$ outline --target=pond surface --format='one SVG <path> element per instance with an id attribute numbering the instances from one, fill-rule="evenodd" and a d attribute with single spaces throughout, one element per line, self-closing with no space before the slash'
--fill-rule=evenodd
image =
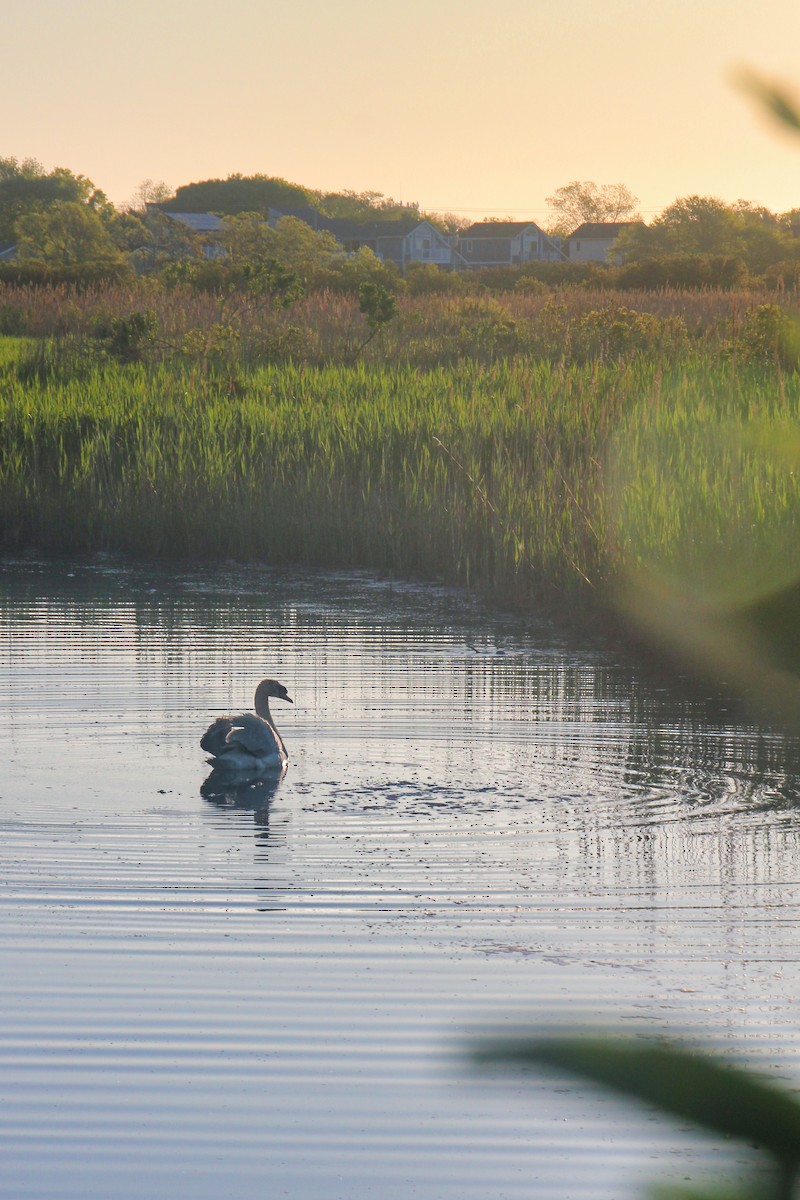
<path id="1" fill-rule="evenodd" d="M 800 1078 L 798 923 L 800 904 L 800 786 L 793 747 L 706 702 L 674 696 L 604 647 L 576 644 L 547 625 L 490 615 L 458 594 L 349 577 L 231 568 L 167 575 L 108 562 L 72 567 L 7 562 L 0 570 L 0 718 L 6 747 L 0 790 L 0 1195 L 17 1200 L 220 1198 L 491 1200 L 502 1197 L 634 1197 L 645 1179 L 739 1178 L 758 1155 L 705 1139 L 561 1078 L 476 1075 L 465 1049 L 481 1030 L 605 1024 L 702 1040 L 793 1083 Z M 272 705 L 291 760 L 279 788 L 203 795 L 206 768 L 197 738 L 214 715 L 251 706 L 255 683 L 266 674 L 285 682 L 296 706 Z"/>

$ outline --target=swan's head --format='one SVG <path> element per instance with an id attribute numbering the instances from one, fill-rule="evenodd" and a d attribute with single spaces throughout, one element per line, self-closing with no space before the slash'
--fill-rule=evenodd
<path id="1" fill-rule="evenodd" d="M 262 707 L 268 707 L 268 699 L 275 698 L 291 703 L 293 702 L 285 686 L 273 679 L 265 679 L 260 682 L 257 688 L 255 696 L 255 709 L 258 714 Z"/>

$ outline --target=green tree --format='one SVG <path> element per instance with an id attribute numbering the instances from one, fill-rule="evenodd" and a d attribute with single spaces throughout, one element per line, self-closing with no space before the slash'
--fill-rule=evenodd
<path id="1" fill-rule="evenodd" d="M 173 198 L 162 205 L 165 211 L 180 212 L 210 212 L 226 215 L 257 212 L 266 215 L 270 208 L 281 210 L 301 208 L 312 204 L 312 196 L 305 188 L 282 179 L 259 175 L 246 177 L 235 173 L 224 180 L 215 179 L 191 183 L 178 187 Z"/>
<path id="2" fill-rule="evenodd" d="M 106 197 L 86 176 L 74 174 L 66 168 L 57 168 L 49 173 L 34 159 L 19 160 L 10 157 L 0 159 L 0 243 L 17 240 L 17 221 L 24 215 L 60 202 L 72 202 L 85 205 L 107 215 L 114 210 Z"/>
<path id="3" fill-rule="evenodd" d="M 267 223 L 263 215 L 257 212 L 246 212 L 225 218 L 222 238 L 231 267 L 238 268 L 248 267 L 252 270 L 259 270 L 275 260 L 277 236 L 275 229 Z"/>
<path id="4" fill-rule="evenodd" d="M 737 261 L 753 273 L 761 274 L 771 265 L 796 259 L 798 248 L 793 238 L 791 224 L 764 208 L 743 201 L 731 206 L 714 197 L 692 195 L 677 200 L 649 225 L 635 225 L 621 234 L 617 247 L 625 263 L 659 260 L 676 262 L 677 258 Z"/>
<path id="5" fill-rule="evenodd" d="M 651 231 L 662 240 L 666 249 L 673 253 L 737 255 L 744 256 L 744 222 L 741 214 L 717 198 L 707 196 L 691 195 L 673 202 L 650 226 Z"/>
<path id="6" fill-rule="evenodd" d="M 296 273 L 308 287 L 314 284 L 318 275 L 343 253 L 341 246 L 330 232 L 317 231 L 300 219 L 288 216 L 279 220 L 275 228 L 276 238 L 276 260 L 285 268 Z"/>
<path id="7" fill-rule="evenodd" d="M 124 261 L 102 218 L 89 206 L 73 201 L 56 201 L 48 207 L 29 212 L 17 220 L 18 261 L 25 263 L 39 262 L 50 266 L 65 267 L 88 264 L 112 265 Z"/>
<path id="8" fill-rule="evenodd" d="M 272 228 L 259 213 L 247 213 L 228 218 L 224 226 L 224 242 L 232 265 L 236 270 L 248 266 L 251 272 L 271 271 L 276 263 L 285 271 L 293 273 L 306 287 L 313 286 L 317 279 L 342 253 L 341 247 L 331 233 L 315 230 L 304 221 L 294 217 L 283 217 Z"/>
<path id="9" fill-rule="evenodd" d="M 104 222 L 108 233 L 118 250 L 129 254 L 148 244 L 149 238 L 149 232 L 145 219 L 132 211 L 113 212 Z"/>
<path id="10" fill-rule="evenodd" d="M 557 189 L 546 200 L 553 213 L 549 231 L 566 237 L 583 222 L 614 222 L 637 219 L 638 198 L 623 184 L 610 184 L 598 185 L 592 181 L 579 181 L 575 180 Z"/>
<path id="11" fill-rule="evenodd" d="M 147 178 L 142 181 L 129 204 L 128 210 L 143 216 L 147 214 L 152 206 L 167 205 L 173 196 L 172 189 L 163 181 L 157 181 Z"/>
<path id="12" fill-rule="evenodd" d="M 321 213 L 328 217 L 349 219 L 357 223 L 364 223 L 409 218 L 422 219 L 418 204 L 405 205 L 377 191 L 367 190 L 360 192 L 346 190 L 342 192 L 317 192 L 313 194 L 314 202 Z"/>

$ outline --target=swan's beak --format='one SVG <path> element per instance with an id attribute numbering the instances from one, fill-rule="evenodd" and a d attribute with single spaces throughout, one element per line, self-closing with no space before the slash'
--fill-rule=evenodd
<path id="1" fill-rule="evenodd" d="M 283 697 L 282 698 L 288 702 L 293 704 L 294 703 L 291 697 L 287 695 Z"/>

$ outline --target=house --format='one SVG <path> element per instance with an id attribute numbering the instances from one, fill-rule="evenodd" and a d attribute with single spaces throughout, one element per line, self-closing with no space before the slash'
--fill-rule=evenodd
<path id="1" fill-rule="evenodd" d="M 455 251 L 451 239 L 428 221 L 412 217 L 403 219 L 361 223 L 339 218 L 320 219 L 319 227 L 333 234 L 348 253 L 353 253 L 364 246 L 373 251 L 382 261 L 392 263 L 402 270 L 410 263 L 426 263 L 448 268 L 453 267 Z"/>
<path id="2" fill-rule="evenodd" d="M 450 239 L 428 221 L 412 221 L 410 229 L 405 221 L 378 222 L 375 252 L 384 261 L 391 262 L 402 268 L 411 263 L 433 264 L 440 267 L 451 267 L 453 263 L 453 247 Z"/>
<path id="3" fill-rule="evenodd" d="M 559 239 L 548 235 L 533 221 L 514 222 L 487 221 L 475 223 L 463 231 L 458 237 L 458 251 L 463 260 L 462 265 L 470 268 L 519 266 L 534 261 L 562 261 L 567 257 L 561 248 Z"/>
<path id="4" fill-rule="evenodd" d="M 568 256 L 571 261 L 607 263 L 620 260 L 611 253 L 616 240 L 621 233 L 632 226 L 636 222 L 584 222 L 567 239 Z"/>
<path id="5" fill-rule="evenodd" d="M 224 257 L 226 252 L 222 243 L 223 219 L 215 214 L 211 213 L 187 213 L 166 211 L 164 215 L 193 233 L 199 235 L 203 238 L 203 255 L 207 260 Z"/>
<path id="6" fill-rule="evenodd" d="M 16 258 L 17 249 L 16 244 L 4 244 L 0 246 L 0 263 L 6 263 L 14 261 Z"/>
<path id="7" fill-rule="evenodd" d="M 399 219 L 360 223 L 348 218 L 328 218 L 311 209 L 282 212 L 271 208 L 265 220 L 272 228 L 286 215 L 303 221 L 317 231 L 331 233 L 347 253 L 354 253 L 363 247 L 370 248 L 383 262 L 392 263 L 402 270 L 410 263 L 432 264 L 443 268 L 468 267 L 454 244 L 455 239 L 444 233 L 430 222 L 413 216 Z M 222 257 L 225 253 L 222 237 L 225 219 L 211 213 L 187 213 L 166 211 L 164 215 L 189 232 L 202 237 L 204 256 L 208 259 Z"/>

